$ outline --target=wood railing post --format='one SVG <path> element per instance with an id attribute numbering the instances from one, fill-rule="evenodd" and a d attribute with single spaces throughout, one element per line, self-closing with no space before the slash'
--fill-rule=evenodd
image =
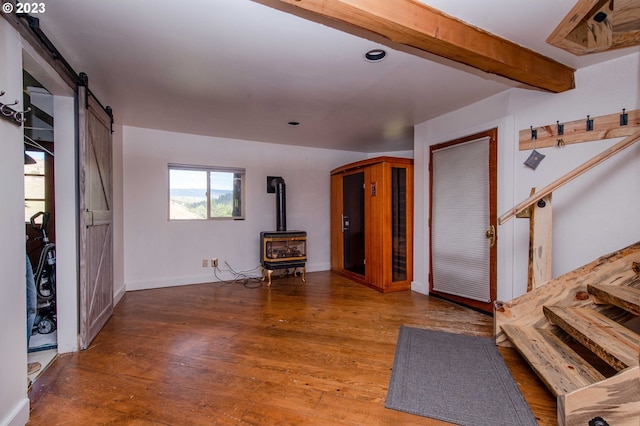
<path id="1" fill-rule="evenodd" d="M 533 290 L 541 286 L 552 278 L 552 211 L 551 202 L 552 194 L 549 194 L 530 207 L 530 230 L 529 251 L 528 278 L 527 291 Z M 531 190 L 532 196 L 536 191 L 536 187 Z"/>

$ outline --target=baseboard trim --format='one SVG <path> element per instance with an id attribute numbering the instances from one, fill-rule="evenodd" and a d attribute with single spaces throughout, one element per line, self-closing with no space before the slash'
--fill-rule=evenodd
<path id="1" fill-rule="evenodd" d="M 11 412 L 4 418 L 0 424 L 2 426 L 23 426 L 29 421 L 29 416 L 30 402 L 28 398 L 24 398 L 19 400 L 19 401 Z"/>
<path id="2" fill-rule="evenodd" d="M 426 285 L 423 283 L 412 281 L 411 285 L 411 289 L 412 291 L 426 295 L 429 295 L 429 288 L 428 284 Z"/>

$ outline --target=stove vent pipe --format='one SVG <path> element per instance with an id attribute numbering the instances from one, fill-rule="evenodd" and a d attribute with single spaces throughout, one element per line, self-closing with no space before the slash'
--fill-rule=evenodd
<path id="1" fill-rule="evenodd" d="M 275 188 L 276 196 L 276 213 L 277 231 L 286 231 L 286 187 L 284 179 L 279 176 L 271 181 L 271 185 Z"/>

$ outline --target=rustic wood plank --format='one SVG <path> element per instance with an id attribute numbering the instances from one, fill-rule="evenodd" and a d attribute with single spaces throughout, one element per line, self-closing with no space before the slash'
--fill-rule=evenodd
<path id="1" fill-rule="evenodd" d="M 612 44 L 613 33 L 612 26 L 613 10 L 611 6 L 611 2 L 607 0 L 600 0 L 600 6 L 590 11 L 588 15 L 566 36 L 565 41 L 567 46 L 574 45 L 579 46 L 580 54 L 593 53 L 606 50 L 610 48 Z M 606 19 L 599 22 L 592 18 L 600 12 L 606 13 Z"/>
<path id="2" fill-rule="evenodd" d="M 613 26 L 615 32 L 623 32 L 640 30 L 640 3 L 636 0 L 616 0 L 614 4 L 616 12 L 613 18 Z"/>
<path id="3" fill-rule="evenodd" d="M 597 298 L 593 300 L 597 303 L 606 303 L 615 305 L 637 316 L 640 316 L 640 289 L 638 289 L 631 287 L 608 286 L 595 284 L 589 284 L 587 287 L 589 293 Z"/>
<path id="4" fill-rule="evenodd" d="M 603 381 L 565 395 L 558 397 L 558 424 L 563 426 L 580 425 L 586 425 L 595 417 L 602 417 L 609 425 L 636 426 L 640 423 L 640 401 L 638 397 L 640 390 L 640 368 L 636 366 L 625 370 Z"/>
<path id="5" fill-rule="evenodd" d="M 534 148 L 544 148 L 557 146 L 558 141 L 561 140 L 563 145 L 567 145 L 629 136 L 634 133 L 640 131 L 640 110 L 626 111 L 628 123 L 626 126 L 620 126 L 620 116 L 622 112 L 588 118 L 593 119 L 593 131 L 586 131 L 586 123 L 587 117 L 569 122 L 560 122 L 564 127 L 564 135 L 558 135 L 557 122 L 556 124 L 533 127 L 537 132 L 537 139 L 533 140 L 531 136 L 531 128 L 523 129 L 519 130 L 519 151 L 530 150 Z"/>
<path id="6" fill-rule="evenodd" d="M 637 45 L 640 40 L 640 6 L 636 0 L 579 0 L 547 39 L 547 43 L 578 55 L 587 54 Z M 606 13 L 606 18 L 598 22 L 594 18 L 598 12 Z"/>
<path id="7" fill-rule="evenodd" d="M 562 395 L 584 387 L 604 379 L 603 375 L 554 335 L 547 330 L 536 329 L 532 327 L 522 327 L 510 325 L 504 325 L 503 330 L 517 349 L 522 355 L 540 378 L 555 396 Z"/>
<path id="8" fill-rule="evenodd" d="M 586 43 L 587 49 L 584 53 L 593 53 L 607 50 L 612 46 L 613 38 L 613 20 L 615 15 L 613 7 L 613 2 L 609 1 L 602 5 L 600 8 L 595 11 L 594 16 L 599 13 L 603 13 L 607 15 L 606 19 L 599 22 L 595 19 L 591 19 L 584 23 L 587 30 L 586 32 L 587 39 Z"/>
<path id="9" fill-rule="evenodd" d="M 579 0 L 569 12 L 562 20 L 546 40 L 549 44 L 571 52 L 576 54 L 580 54 L 584 46 L 578 45 L 574 42 L 570 40 L 570 36 L 585 18 L 591 14 L 591 11 L 609 2 L 609 0 Z"/>
<path id="10" fill-rule="evenodd" d="M 622 33 L 614 33 L 613 38 L 613 43 L 612 48 L 621 48 L 640 45 L 640 29 L 635 31 L 631 31 Z"/>
<path id="11" fill-rule="evenodd" d="M 600 358 L 619 371 L 629 367 L 638 365 L 638 353 L 640 349 L 640 335 L 594 310 L 587 308 L 566 308 L 554 306 L 544 306 L 543 311 L 550 322 L 558 326 Z"/>
<path id="12" fill-rule="evenodd" d="M 530 291 L 542 285 L 552 279 L 552 203 L 551 205 L 552 194 L 551 193 L 530 207 L 530 237 L 528 279 L 527 291 Z M 535 194 L 535 188 L 533 188 L 531 194 Z"/>
<path id="13" fill-rule="evenodd" d="M 346 23 L 360 29 L 380 35 L 394 42 L 430 53 L 494 74 L 541 89 L 557 93 L 575 88 L 573 69 L 547 57 L 483 30 L 470 25 L 416 0 L 396 0 L 392 2 L 387 0 L 253 0 L 280 9 L 284 5 L 295 6 L 284 9 L 298 16 L 309 19 L 308 11 L 319 16 L 317 18 L 329 18 L 330 22 Z"/>
<path id="14" fill-rule="evenodd" d="M 489 337 L 494 333 L 490 316 L 450 303 L 413 292 L 380 293 L 331 272 L 308 272 L 306 285 L 290 277 L 276 278 L 271 288 L 222 282 L 131 292 L 127 292 L 115 309 L 114 315 L 87 350 L 58 357 L 35 382 L 31 394 L 31 414 L 29 425 L 74 424 L 155 424 L 224 425 L 257 424 L 432 425 L 445 423 L 384 408 L 399 330 L 402 325 Z M 499 348 L 540 425 L 556 425 L 555 399 L 513 349 Z"/>
<path id="15" fill-rule="evenodd" d="M 542 310 L 542 305 L 565 306 L 590 306 L 599 311 L 607 310 L 605 306 L 595 306 L 590 297 L 584 298 L 587 294 L 587 284 L 595 284 L 629 286 L 637 286 L 640 273 L 634 270 L 634 262 L 640 263 L 640 242 L 599 258 L 581 267 L 553 279 L 543 286 L 507 302 L 498 303 L 494 315 L 497 345 L 511 346 L 501 329 L 504 324 L 527 325 L 539 328 L 551 328 Z"/>

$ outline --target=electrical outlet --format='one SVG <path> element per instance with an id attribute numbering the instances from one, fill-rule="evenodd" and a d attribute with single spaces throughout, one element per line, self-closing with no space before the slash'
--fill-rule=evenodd
<path id="1" fill-rule="evenodd" d="M 218 259 L 216 258 L 211 258 L 210 265 L 211 263 L 211 267 L 216 268 L 218 267 Z"/>
<path id="2" fill-rule="evenodd" d="M 207 267 L 208 265 L 207 259 L 203 259 L 202 262 L 202 267 Z"/>

